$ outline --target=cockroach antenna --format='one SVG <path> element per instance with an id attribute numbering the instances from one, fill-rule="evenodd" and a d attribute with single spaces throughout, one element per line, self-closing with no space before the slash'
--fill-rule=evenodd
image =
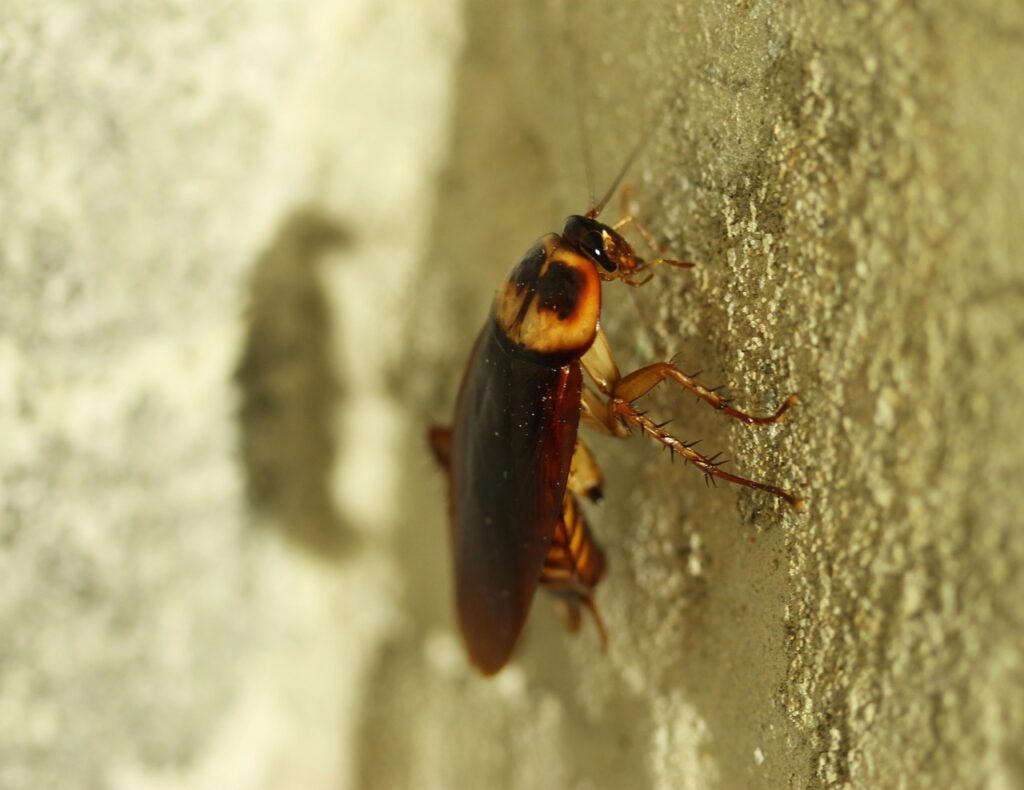
<path id="1" fill-rule="evenodd" d="M 607 191 L 598 203 L 594 204 L 590 210 L 584 215 L 590 218 L 595 218 L 600 214 L 622 182 L 625 176 L 651 137 L 654 126 L 649 126 L 648 130 L 636 145 L 628 157 Z"/>
<path id="2" fill-rule="evenodd" d="M 585 60 L 570 32 L 569 18 L 569 1 L 562 3 L 562 30 L 566 43 L 566 51 L 571 53 L 572 68 L 572 93 L 587 187 L 590 208 L 584 216 L 594 219 L 602 212 L 649 141 L 658 125 L 657 115 L 645 124 L 643 133 L 633 148 L 605 193 L 600 200 L 595 202 L 591 149 L 583 107 L 581 88 L 586 76 L 584 72 Z"/>
<path id="3" fill-rule="evenodd" d="M 583 53 L 577 48 L 576 43 L 570 33 L 569 16 L 569 1 L 562 2 L 562 22 L 561 27 L 566 46 L 565 51 L 569 54 L 571 65 L 572 94 L 583 163 L 588 194 L 588 204 L 594 205 L 595 196 L 590 148 L 582 102 L 581 85 L 585 77 Z"/>

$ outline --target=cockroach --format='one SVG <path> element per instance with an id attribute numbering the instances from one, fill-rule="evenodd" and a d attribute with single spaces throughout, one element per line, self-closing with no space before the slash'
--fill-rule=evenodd
<path id="1" fill-rule="evenodd" d="M 631 224 L 657 250 L 649 233 L 625 205 L 620 221 L 610 226 L 597 219 L 641 148 L 636 147 L 603 198 L 585 214 L 568 216 L 561 234 L 550 233 L 539 239 L 513 268 L 495 296 L 490 313 L 474 345 L 459 389 L 452 428 L 432 428 L 428 436 L 438 461 L 447 471 L 457 619 L 471 661 L 485 676 L 498 672 L 510 659 L 539 585 L 566 603 L 570 631 L 579 629 L 581 608 L 591 612 L 603 645 L 607 645 L 607 630 L 594 600 L 594 590 L 606 571 L 606 558 L 584 519 L 576 497 L 601 500 L 603 477 L 591 451 L 577 434 L 580 422 L 619 439 L 637 430 L 698 467 L 710 481 L 719 479 L 766 492 L 800 510 L 803 500 L 786 489 L 726 472 L 715 458 L 705 457 L 638 410 L 634 403 L 663 380 L 672 381 L 722 413 L 750 425 L 776 424 L 798 399 L 792 394 L 769 416 L 755 416 L 739 410 L 671 362 L 658 362 L 621 376 L 600 323 L 602 282 L 617 280 L 636 287 L 649 281 L 656 266 L 690 267 L 692 263 L 662 258 L 645 261 L 619 232 Z"/>

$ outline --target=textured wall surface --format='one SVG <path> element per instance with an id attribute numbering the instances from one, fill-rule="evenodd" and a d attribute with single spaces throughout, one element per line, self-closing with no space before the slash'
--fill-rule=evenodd
<path id="1" fill-rule="evenodd" d="M 583 3 L 238 2 L 42 2 L 0 8 L 0 769 L 0 787 L 233 788 L 438 787 L 1024 787 L 1024 453 L 1018 441 L 1024 418 L 1024 87 L 1024 14 L 1014 1 L 823 6 L 807 3 Z M 728 453 L 734 470 L 797 488 L 809 501 L 804 514 L 735 486 L 708 490 L 693 469 L 673 464 L 649 442 L 592 440 L 607 475 L 606 501 L 587 515 L 611 562 L 598 596 L 612 636 L 604 655 L 590 626 L 570 637 L 541 595 L 513 664 L 487 682 L 467 667 L 453 624 L 442 481 L 421 439 L 424 425 L 448 418 L 464 360 L 499 278 L 536 237 L 587 206 L 584 150 L 599 192 L 647 129 L 652 137 L 630 176 L 644 219 L 665 247 L 700 264 L 691 271 L 662 271 L 640 291 L 608 286 L 603 324 L 625 370 L 674 355 L 752 410 L 768 410 L 794 390 L 803 402 L 783 425 L 746 429 L 664 385 L 644 402 L 682 437 Z"/>
<path id="2" fill-rule="evenodd" d="M 467 53 L 461 69 L 452 160 L 435 226 L 430 297 L 423 302 L 414 358 L 435 359 L 420 386 L 435 418 L 450 408 L 462 361 L 496 279 L 537 236 L 587 205 L 571 84 L 577 80 L 597 189 L 602 191 L 653 117 L 661 120 L 631 177 L 646 222 L 670 249 L 701 264 L 690 272 L 662 271 L 640 292 L 608 287 L 603 323 L 625 369 L 673 355 L 752 409 L 770 409 L 791 391 L 803 402 L 784 424 L 764 430 L 735 425 L 663 384 L 645 403 L 683 437 L 728 453 L 735 469 L 793 486 L 808 498 L 802 515 L 759 494 L 724 486 L 709 492 L 693 469 L 674 466 L 648 442 L 593 441 L 609 475 L 605 503 L 588 511 L 593 528 L 610 552 L 611 571 L 598 596 L 611 630 L 611 652 L 602 656 L 592 629 L 564 637 L 549 602 L 540 597 L 517 663 L 494 683 L 482 684 L 466 673 L 443 610 L 423 661 L 415 636 L 391 646 L 379 668 L 380 705 L 368 730 L 368 786 L 466 786 L 483 776 L 488 786 L 699 787 L 1018 787 L 1024 785 L 1024 540 L 1021 528 L 1024 285 L 1022 217 L 1024 94 L 1008 76 L 1024 70 L 1024 17 L 1018 4 L 889 3 L 838 8 L 805 3 L 664 3 L 642 15 L 629 3 L 570 3 L 568 21 L 553 3 L 505 9 L 470 3 Z M 423 505 L 443 490 L 424 462 L 409 473 L 416 496 L 406 525 L 409 598 L 419 610 L 438 593 L 445 566 L 422 579 Z"/>

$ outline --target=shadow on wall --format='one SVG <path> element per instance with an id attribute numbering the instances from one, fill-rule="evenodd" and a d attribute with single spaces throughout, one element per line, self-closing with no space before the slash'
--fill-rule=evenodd
<path id="1" fill-rule="evenodd" d="M 256 263 L 251 276 L 246 314 L 247 336 L 234 380 L 242 392 L 239 416 L 242 458 L 250 503 L 274 527 L 299 546 L 318 555 L 338 557 L 351 550 L 354 537 L 340 515 L 330 493 L 330 475 L 335 456 L 334 410 L 343 392 L 333 370 L 330 310 L 319 274 L 324 256 L 351 243 L 350 234 L 332 219 L 313 209 L 299 209 L 286 218 Z"/>

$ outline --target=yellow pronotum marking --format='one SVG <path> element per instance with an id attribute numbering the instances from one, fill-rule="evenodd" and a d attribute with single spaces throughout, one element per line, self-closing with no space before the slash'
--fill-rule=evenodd
<path id="1" fill-rule="evenodd" d="M 542 278 L 553 261 L 559 261 L 581 274 L 580 286 L 574 311 L 562 320 L 554 311 L 541 309 L 539 296 L 528 286 L 518 293 L 511 276 L 499 290 L 495 298 L 494 313 L 500 327 L 513 342 L 522 347 L 541 354 L 583 352 L 592 344 L 597 332 L 601 301 L 601 282 L 593 264 L 589 259 L 565 246 L 557 245 L 560 238 L 557 234 L 550 234 L 541 239 L 547 256 L 537 278 Z M 531 300 L 524 310 L 524 301 Z"/>

